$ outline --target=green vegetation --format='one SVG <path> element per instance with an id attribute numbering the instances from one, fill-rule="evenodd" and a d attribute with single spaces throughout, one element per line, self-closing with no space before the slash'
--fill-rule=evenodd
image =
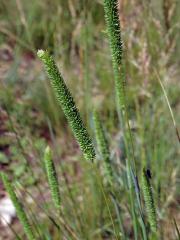
<path id="1" fill-rule="evenodd" d="M 93 115 L 94 125 L 95 131 L 95 135 L 97 143 L 97 147 L 100 154 L 100 159 L 103 159 L 103 162 L 99 164 L 101 165 L 102 163 L 104 166 L 103 168 L 105 177 L 110 183 L 112 180 L 112 174 L 113 176 L 112 168 L 110 160 L 110 153 L 109 146 L 107 138 L 105 134 L 105 130 L 104 130 L 101 122 L 99 116 L 98 112 L 94 110 Z"/>
<path id="2" fill-rule="evenodd" d="M 116 0 L 106 0 L 108 1 L 104 1 L 105 18 L 106 18 L 107 29 L 109 37 L 109 39 L 112 55 L 112 60 L 113 64 L 115 81 L 116 87 L 117 101 L 122 112 L 124 111 L 125 107 L 125 91 L 124 87 L 125 85 L 124 78 L 123 74 L 124 74 L 122 66 L 122 44 L 121 35 L 120 22 L 118 10 L 118 4 Z"/>
<path id="3" fill-rule="evenodd" d="M 2 80 L 0 84 L 0 141 L 0 170 L 4 186 L 16 208 L 17 215 L 24 229 L 26 236 L 30 239 L 54 240 L 59 239 L 95 239 L 99 240 L 110 239 L 141 239 L 146 240 L 179 239 L 179 226 L 177 177 L 179 172 L 179 122 L 180 118 L 179 103 L 180 89 L 178 85 L 180 42 L 179 25 L 180 17 L 180 3 L 167 0 L 137 1 L 97 0 L 93 1 L 53 0 L 50 5 L 48 0 L 28 2 L 24 0 L 8 1 L 2 0 L 0 24 L 0 62 L 3 67 L 1 71 Z M 25 239 L 25 234 L 13 223 L 9 227 L 12 231 L 13 239 Z M 6 177 L 11 175 L 11 181 Z"/>
<path id="4" fill-rule="evenodd" d="M 46 52 L 42 51 L 44 50 L 39 50 L 37 54 L 38 54 L 39 58 L 43 61 L 47 72 L 51 80 L 51 82 L 58 100 L 61 105 L 62 108 L 72 130 L 83 152 L 86 159 L 89 160 L 93 161 L 93 160 L 95 156 L 95 151 L 91 140 L 85 128 L 81 118 L 79 112 L 69 91 L 65 84 L 63 79 L 61 75 L 58 71 L 58 69 L 54 62 L 52 57 Z"/>
<path id="5" fill-rule="evenodd" d="M 5 173 L 1 173 L 1 178 L 6 189 L 16 209 L 16 210 L 18 217 L 20 220 L 26 234 L 29 240 L 35 240 L 35 239 L 31 225 L 24 210 L 22 205 L 18 199 L 14 190 L 8 178 Z"/>
<path id="6" fill-rule="evenodd" d="M 142 184 L 143 194 L 145 201 L 146 208 L 147 210 L 147 214 L 152 230 L 156 232 L 157 230 L 157 223 L 156 210 L 154 204 L 154 202 L 150 180 L 151 177 L 147 175 L 147 170 L 143 169 L 142 180 Z"/>
<path id="7" fill-rule="evenodd" d="M 46 170 L 48 178 L 49 185 L 51 192 L 52 198 L 57 209 L 59 209 L 61 205 L 59 189 L 59 186 L 57 177 L 54 164 L 53 164 L 51 151 L 49 147 L 48 146 L 45 150 L 45 155 L 44 157 Z"/>

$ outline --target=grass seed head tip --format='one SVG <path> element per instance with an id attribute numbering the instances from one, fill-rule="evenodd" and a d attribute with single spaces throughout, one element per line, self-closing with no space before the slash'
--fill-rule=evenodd
<path id="1" fill-rule="evenodd" d="M 45 51 L 41 49 L 39 50 L 38 50 L 37 54 L 39 58 L 43 58 L 43 57 L 45 53 Z"/>
<path id="2" fill-rule="evenodd" d="M 48 155 L 52 154 L 51 153 L 51 150 L 49 146 L 47 146 L 45 150 L 45 154 Z"/>

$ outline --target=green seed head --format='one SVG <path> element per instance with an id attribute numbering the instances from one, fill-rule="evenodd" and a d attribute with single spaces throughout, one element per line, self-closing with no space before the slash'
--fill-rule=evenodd
<path id="1" fill-rule="evenodd" d="M 119 17 L 117 4 L 118 0 L 104 0 L 104 5 L 105 17 L 107 29 L 109 40 L 112 58 L 113 68 L 114 69 L 115 85 L 116 95 L 117 99 L 117 103 L 120 108 L 122 113 L 121 114 L 124 112 L 125 106 L 125 81 L 124 68 L 124 64 L 122 63 L 123 55 L 122 45 L 121 34 L 120 22 Z"/>
<path id="2" fill-rule="evenodd" d="M 50 189 L 52 197 L 52 198 L 57 209 L 59 209 L 61 205 L 60 197 L 59 186 L 56 173 L 54 164 L 52 158 L 51 150 L 50 149 L 48 145 L 46 149 L 45 148 L 44 158 L 46 170 L 47 175 Z"/>
<path id="3" fill-rule="evenodd" d="M 121 33 L 119 17 L 117 4 L 117 0 L 104 0 L 105 19 L 106 19 L 107 28 L 110 44 L 111 50 L 112 52 L 113 62 L 119 66 L 121 65 L 122 57 L 122 46 Z"/>
<path id="4" fill-rule="evenodd" d="M 146 210 L 148 219 L 151 227 L 152 231 L 156 232 L 157 230 L 157 220 L 156 211 L 155 207 L 154 202 L 152 191 L 152 189 L 149 176 L 148 177 L 147 172 L 144 168 L 143 170 L 142 177 L 142 185 L 143 195 L 145 203 Z"/>
<path id="5" fill-rule="evenodd" d="M 45 53 L 45 51 L 43 50 L 38 50 L 37 54 L 39 58 L 42 58 Z"/>
<path id="6" fill-rule="evenodd" d="M 47 51 L 39 50 L 37 54 L 39 57 L 43 62 L 46 70 L 51 82 L 51 84 L 53 88 L 58 101 L 61 106 L 64 113 L 75 136 L 86 159 L 93 161 L 95 157 L 95 150 L 91 139 L 84 125 L 79 112 L 76 106 L 72 96 L 64 81 L 64 80 L 59 71 L 53 59 L 48 53 Z"/>

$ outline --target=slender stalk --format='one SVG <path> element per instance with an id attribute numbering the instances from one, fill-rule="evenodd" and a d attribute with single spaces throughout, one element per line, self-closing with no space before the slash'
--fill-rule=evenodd
<path id="1" fill-rule="evenodd" d="M 106 23 L 110 46 L 111 51 L 115 82 L 116 99 L 117 103 L 117 110 L 119 114 L 120 116 L 120 120 L 122 129 L 124 131 L 125 141 L 127 152 L 129 155 L 128 160 L 129 162 L 131 157 L 132 159 L 133 171 L 137 172 L 136 171 L 134 152 L 134 148 L 133 143 L 131 131 L 129 124 L 129 119 L 127 105 L 126 90 L 125 71 L 125 67 L 123 61 L 123 51 L 121 35 L 121 29 L 118 10 L 118 1 L 116 0 L 104 0 L 104 7 Z M 119 109 L 120 109 L 120 113 L 119 113 Z"/>
<path id="2" fill-rule="evenodd" d="M 180 135 L 177 125 L 174 115 L 173 111 L 171 106 L 167 95 L 166 90 L 156 70 L 155 73 L 160 84 L 165 97 L 165 99 L 167 103 L 169 110 L 173 123 L 175 130 L 179 143 L 180 143 Z"/>
<path id="3" fill-rule="evenodd" d="M 105 17 L 110 46 L 111 51 L 115 82 L 115 88 L 116 94 L 117 108 L 120 118 L 121 125 L 124 132 L 126 151 L 127 149 L 127 160 L 126 164 L 127 170 L 127 177 L 130 193 L 130 197 L 129 195 L 130 200 L 132 216 L 133 220 L 134 234 L 135 239 L 137 239 L 137 222 L 135 208 L 134 197 L 133 188 L 132 190 L 133 185 L 133 181 L 131 175 L 131 169 L 136 172 L 133 141 L 132 140 L 132 136 L 129 124 L 129 120 L 127 108 L 126 93 L 125 88 L 126 84 L 125 79 L 125 74 L 123 60 L 123 54 L 121 34 L 121 30 L 118 9 L 118 0 L 104 0 L 104 5 Z M 119 112 L 120 108 L 120 114 Z M 132 159 L 132 161 L 129 160 Z"/>

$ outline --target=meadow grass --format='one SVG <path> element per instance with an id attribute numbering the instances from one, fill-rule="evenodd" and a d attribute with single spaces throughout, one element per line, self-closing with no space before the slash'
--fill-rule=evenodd
<path id="1" fill-rule="evenodd" d="M 18 138 L 18 144 L 13 142 L 10 149 L 12 157 L 15 161 L 15 165 L 11 164 L 15 182 L 21 182 L 25 189 L 29 188 L 33 194 L 33 206 L 39 214 L 29 214 L 35 239 L 62 239 L 178 239 L 178 214 L 172 213 L 177 207 L 177 175 L 179 170 L 178 157 L 179 145 L 171 123 L 172 107 L 174 111 L 173 121 L 178 130 L 178 101 L 179 91 L 176 85 L 179 44 L 178 46 L 178 4 L 163 0 L 161 5 L 153 0 L 151 4 L 146 1 L 140 3 L 110 0 L 90 2 L 85 3 L 81 0 L 77 5 L 73 0 L 65 1 L 54 1 L 49 9 L 48 1 L 39 2 L 35 1 L 27 4 L 22 0 L 9 3 L 3 0 L 1 7 L 9 18 L 5 20 L 6 28 L 2 25 L 0 30 L 3 34 L 2 42 L 10 38 L 17 43 L 17 55 L 12 70 L 6 77 L 6 82 L 3 86 L 1 95 L 2 101 L 12 116 L 12 123 L 15 127 L 10 129 Z M 44 71 L 34 73 L 34 79 L 39 78 L 30 84 L 20 86 L 24 93 L 22 102 L 31 101 L 24 105 L 12 98 L 12 86 L 18 86 L 18 51 L 32 51 L 35 55 L 38 48 L 48 49 L 48 51 L 39 51 L 38 55 L 44 64 L 52 86 L 52 91 Z M 17 209 L 17 214 L 24 227 L 27 236 L 31 234 L 27 230 L 29 225 L 28 221 L 23 222 L 19 212 L 24 210 L 18 201 L 10 182 L 6 187 Z M 47 143 L 38 134 L 38 130 L 42 127 L 42 123 L 48 126 L 44 131 L 50 135 L 48 139 L 51 143 L 54 154 L 53 162 L 46 149 Z M 34 118 L 26 118 L 32 106 L 43 112 L 43 119 L 34 124 Z M 27 169 L 31 167 L 36 177 L 35 182 L 30 178 L 31 170 L 24 174 L 25 158 L 29 161 L 31 151 L 36 162 L 31 162 Z M 71 134 L 66 125 L 65 116 L 82 151 L 82 155 L 75 149 Z M 37 201 L 35 192 L 39 192 L 42 203 L 40 207 Z M 93 113 L 92 109 L 93 105 L 101 110 L 101 114 Z M 1 146 L 6 146 L 10 141 L 7 137 L 2 140 Z M 29 205 L 24 197 L 25 212 L 22 213 L 25 217 Z M 52 197 L 44 197 L 48 187 Z M 52 19 L 49 19 L 49 10 L 53 10 Z M 40 187 L 40 192 L 36 187 L 36 178 Z M 163 92 L 157 80 L 163 83 Z M 45 177 L 45 170 L 48 176 L 49 186 Z M 58 137 L 64 137 L 65 141 L 61 142 Z M 36 124 L 38 129 L 35 134 L 34 128 Z M 56 175 L 61 180 L 58 185 Z M 12 21 L 17 18 L 17 25 Z M 98 149 L 94 148 L 96 141 Z M 111 184 L 107 185 L 109 177 Z M 61 211 L 56 210 L 60 205 Z M 24 235 L 18 234 L 22 239 Z"/>

